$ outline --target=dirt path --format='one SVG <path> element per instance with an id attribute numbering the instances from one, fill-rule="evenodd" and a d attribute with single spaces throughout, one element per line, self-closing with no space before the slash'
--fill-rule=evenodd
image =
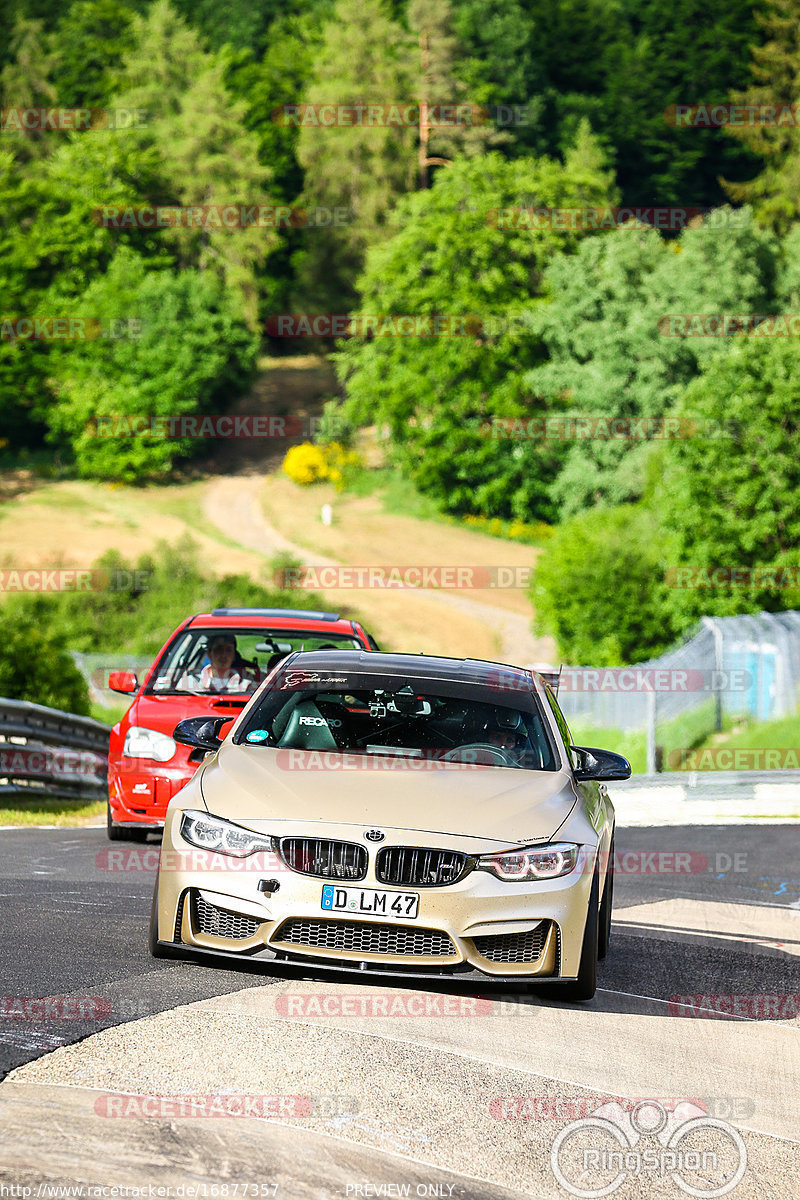
<path id="1" fill-rule="evenodd" d="M 394 648 L 404 645 L 410 649 L 477 657 L 496 657 L 500 661 L 526 666 L 552 664 L 555 657 L 555 648 L 551 638 L 538 638 L 530 631 L 530 617 L 466 597 L 436 590 L 354 590 L 346 592 L 346 598 L 372 625 L 378 637 Z M 242 546 L 270 557 L 279 552 L 289 553 L 305 564 L 319 566 L 339 565 L 334 559 L 295 545 L 264 517 L 260 501 L 263 478 L 249 473 L 212 478 L 204 490 L 203 509 L 206 519 Z M 327 594 L 336 607 L 344 607 L 342 590 Z"/>

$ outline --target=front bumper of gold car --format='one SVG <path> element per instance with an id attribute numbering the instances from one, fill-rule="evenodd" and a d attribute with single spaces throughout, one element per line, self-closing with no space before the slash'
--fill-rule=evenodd
<path id="1" fill-rule="evenodd" d="M 389 885 L 376 876 L 377 851 L 391 847 L 434 847 L 475 857 L 505 848 L 502 844 L 401 829 L 388 830 L 382 847 L 369 847 L 367 872 L 361 880 L 331 879 L 290 869 L 280 852 L 240 859 L 196 849 L 180 836 L 182 809 L 172 804 L 167 815 L 157 885 L 157 935 L 160 949 L 185 954 L 208 954 L 251 961 L 304 963 L 318 970 L 371 972 L 385 975 L 524 982 L 574 980 L 577 974 L 594 872 L 610 837 L 610 829 L 602 830 L 594 845 L 587 844 L 574 871 L 555 879 L 523 883 L 502 881 L 486 870 L 471 869 L 450 885 L 428 886 L 412 882 Z M 415 918 L 370 912 L 330 911 L 331 887 L 354 898 L 351 904 L 360 907 L 360 892 L 369 906 L 386 893 L 418 896 Z M 362 832 L 347 825 L 284 821 L 270 831 L 280 836 L 355 841 Z"/>

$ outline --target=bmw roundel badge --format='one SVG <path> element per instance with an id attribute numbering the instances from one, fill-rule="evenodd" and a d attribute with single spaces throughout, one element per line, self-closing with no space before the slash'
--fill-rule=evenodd
<path id="1" fill-rule="evenodd" d="M 365 831 L 364 835 L 365 839 L 371 842 L 379 842 L 385 839 L 385 834 L 379 829 L 373 828 Z"/>

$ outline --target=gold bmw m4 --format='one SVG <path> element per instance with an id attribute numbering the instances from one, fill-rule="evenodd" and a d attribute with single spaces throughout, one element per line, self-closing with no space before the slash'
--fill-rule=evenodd
<path id="1" fill-rule="evenodd" d="M 316 971 L 369 971 L 378 976 L 559 985 L 558 997 L 587 1001 L 595 994 L 597 965 L 608 949 L 613 891 L 614 811 L 603 781 L 628 778 L 630 764 L 612 752 L 576 746 L 546 677 L 515 667 L 474 660 L 331 649 L 293 653 L 277 666 L 236 718 L 193 717 L 178 724 L 173 736 L 205 757 L 193 778 L 168 804 L 148 941 L 152 955 L 210 955 L 264 962 L 291 962 Z"/>

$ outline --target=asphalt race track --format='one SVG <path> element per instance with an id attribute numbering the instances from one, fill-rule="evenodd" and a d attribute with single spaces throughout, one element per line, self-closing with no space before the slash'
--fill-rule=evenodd
<path id="1" fill-rule="evenodd" d="M 145 940 L 158 842 L 130 847 L 132 870 L 108 871 L 108 842 L 102 829 L 13 829 L 0 832 L 0 885 L 5 941 L 0 980 L 0 1078 L 21 1067 L 0 1085 L 0 1183 L 66 1183 L 174 1184 L 191 1177 L 208 1189 L 225 1181 L 231 1198 L 257 1180 L 265 1196 L 569 1196 L 553 1176 L 550 1147 L 563 1128 L 614 1097 L 629 1111 L 642 1098 L 658 1098 L 666 1109 L 688 1101 L 741 1130 L 748 1166 L 732 1193 L 735 1199 L 800 1197 L 800 878 L 793 825 L 618 828 L 614 936 L 594 1003 L 576 1007 L 521 990 L 462 995 L 455 984 L 383 986 L 374 979 L 154 960 L 146 952 Z M 173 1096 L 312 1096 L 312 1110 L 283 1108 L 276 1119 L 189 1118 L 169 1107 L 140 1113 L 138 1120 L 107 1121 L 99 1096 Z M 614 1196 L 683 1196 L 671 1178 L 628 1171 Z M 688 1195 L 711 1195 L 712 1182 L 700 1180 Z M 46 1020 L 33 1000 L 51 998 Z"/>

